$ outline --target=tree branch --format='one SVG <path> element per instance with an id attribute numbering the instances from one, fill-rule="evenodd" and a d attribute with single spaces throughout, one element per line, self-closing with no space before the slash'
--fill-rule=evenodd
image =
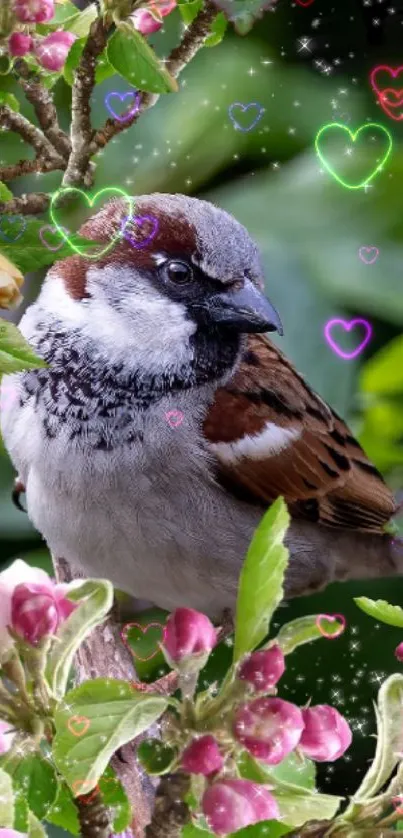
<path id="1" fill-rule="evenodd" d="M 0 106 L 0 127 L 5 128 L 13 132 L 20 134 L 21 137 L 34 148 L 38 156 L 45 159 L 57 160 L 63 164 L 62 160 L 42 131 L 33 124 L 21 114 L 13 110 L 6 105 Z"/>
<path id="2" fill-rule="evenodd" d="M 0 202 L 0 215 L 9 214 L 32 215 L 40 214 L 46 211 L 51 201 L 51 195 L 43 192 L 23 194 L 19 197 L 6 202 Z"/>
<path id="3" fill-rule="evenodd" d="M 166 62 L 166 69 L 176 78 L 201 47 L 209 33 L 211 23 L 218 14 L 218 10 L 211 0 L 205 0 L 203 7 L 195 19 L 187 28 L 180 44 L 174 48 Z M 129 119 L 125 119 L 123 114 L 120 121 L 109 118 L 101 129 L 96 132 L 91 147 L 91 153 L 95 153 L 98 149 L 102 148 L 115 136 L 137 122 L 140 115 L 154 105 L 160 99 L 158 94 L 144 92 L 141 94 L 138 111 Z"/>
<path id="4" fill-rule="evenodd" d="M 16 163 L 0 168 L 0 180 L 6 183 L 18 177 L 34 173 L 45 173 L 59 169 L 64 171 L 64 166 L 63 161 L 51 160 L 44 161 L 37 157 L 33 160 L 22 160 Z"/>
<path id="5" fill-rule="evenodd" d="M 75 76 L 72 92 L 72 110 L 71 137 L 72 149 L 63 180 L 63 186 L 69 186 L 82 184 L 88 169 L 92 152 L 90 148 L 94 133 L 91 123 L 91 114 L 90 99 L 95 83 L 95 76 L 97 59 L 105 47 L 110 24 L 104 22 L 103 17 L 99 17 L 92 24 Z"/>
<path id="6" fill-rule="evenodd" d="M 183 827 L 191 821 L 189 806 L 183 801 L 190 788 L 190 776 L 179 772 L 162 776 L 156 793 L 154 810 L 150 824 L 145 827 L 145 838 L 180 838 Z"/>
<path id="7" fill-rule="evenodd" d="M 24 91 L 27 100 L 33 107 L 40 126 L 43 132 L 50 142 L 55 150 L 66 160 L 67 160 L 71 150 L 71 143 L 66 133 L 60 128 L 58 120 L 57 111 L 50 92 L 41 82 L 40 75 L 30 69 L 24 60 L 21 58 L 14 62 L 14 68 L 17 72 L 17 79 Z"/>

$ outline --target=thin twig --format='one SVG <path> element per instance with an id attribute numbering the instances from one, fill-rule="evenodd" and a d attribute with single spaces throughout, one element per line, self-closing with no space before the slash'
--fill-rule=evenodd
<path id="1" fill-rule="evenodd" d="M 176 78 L 201 47 L 209 34 L 211 24 L 218 13 L 218 9 L 211 0 L 205 0 L 203 7 L 197 16 L 185 31 L 181 43 L 174 48 L 167 60 L 165 66 L 169 73 Z M 135 124 L 142 113 L 155 105 L 159 98 L 158 94 L 142 92 L 138 110 L 127 120 L 124 113 L 119 121 L 109 118 L 101 129 L 96 132 L 91 147 L 91 152 L 95 153 L 98 149 L 103 148 L 113 137 Z"/>
<path id="2" fill-rule="evenodd" d="M 91 123 L 91 112 L 90 99 L 95 83 L 95 76 L 97 59 L 105 47 L 110 24 L 104 21 L 103 17 L 99 17 L 92 24 L 79 64 L 75 73 L 75 79 L 72 91 L 72 110 L 71 137 L 72 149 L 63 180 L 63 186 L 69 186 L 82 184 L 86 175 L 92 154 L 90 147 L 94 132 Z"/>
<path id="3" fill-rule="evenodd" d="M 14 69 L 17 74 L 17 79 L 23 90 L 28 101 L 33 107 L 40 126 L 43 132 L 57 152 L 66 160 L 67 160 L 71 150 L 71 144 L 67 135 L 60 127 L 58 120 L 57 111 L 53 101 L 52 94 L 41 82 L 40 76 L 36 71 L 32 71 L 23 59 L 18 59 L 14 64 Z"/>
<path id="4" fill-rule="evenodd" d="M 21 114 L 13 110 L 6 105 L 0 106 L 0 127 L 19 134 L 22 138 L 34 148 L 38 156 L 51 159 L 57 159 L 62 162 L 60 157 L 42 131 L 33 124 Z"/>
<path id="5" fill-rule="evenodd" d="M 0 168 L 0 180 L 6 183 L 18 177 L 34 173 L 45 173 L 59 169 L 64 171 L 64 164 L 62 160 L 44 160 L 37 157 L 33 160 L 22 160 L 4 167 Z"/>

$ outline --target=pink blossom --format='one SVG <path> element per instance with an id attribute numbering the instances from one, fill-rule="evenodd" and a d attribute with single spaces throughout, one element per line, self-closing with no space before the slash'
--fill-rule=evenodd
<path id="1" fill-rule="evenodd" d="M 5 828 L 0 829 L 0 838 L 27 838 L 27 834 L 19 832 L 13 829 Z"/>
<path id="2" fill-rule="evenodd" d="M 23 56 L 31 50 L 33 42 L 31 36 L 20 32 L 14 32 L 10 37 L 8 43 L 9 51 L 11 56 Z"/>
<path id="3" fill-rule="evenodd" d="M 183 752 L 181 763 L 184 771 L 188 773 L 199 774 L 207 776 L 212 773 L 218 771 L 223 767 L 224 761 L 216 740 L 212 735 L 207 734 L 192 741 Z"/>
<path id="4" fill-rule="evenodd" d="M 403 662 L 403 642 L 402 642 L 396 647 L 395 652 L 395 656 L 399 662 Z"/>
<path id="5" fill-rule="evenodd" d="M 0 755 L 4 754 L 10 749 L 15 733 L 11 731 L 12 727 L 11 723 L 4 721 L 0 719 Z"/>
<path id="6" fill-rule="evenodd" d="M 217 632 L 207 616 L 195 610 L 187 608 L 177 608 L 169 617 L 164 630 L 163 644 L 171 660 L 178 663 L 191 656 L 210 652 L 217 642 Z"/>
<path id="7" fill-rule="evenodd" d="M 328 761 L 333 762 L 344 754 L 351 744 L 352 738 L 352 732 L 346 720 L 336 709 L 328 705 L 319 705 L 302 710 L 302 714 L 305 726 L 299 744 L 301 751 L 309 758 L 317 762 Z"/>
<path id="8" fill-rule="evenodd" d="M 18 559 L 8 568 L 0 574 L 0 659 L 6 656 L 12 647 L 14 642 L 6 627 L 12 625 L 13 597 L 18 588 L 28 589 L 22 598 L 24 603 L 32 597 L 28 592 L 30 587 L 46 592 L 48 606 L 50 597 L 56 605 L 60 624 L 76 606 L 64 597 L 68 586 L 55 584 L 43 570 L 30 566 L 23 561 Z M 32 614 L 24 617 L 23 622 L 24 627 L 32 618 Z M 16 602 L 21 603 L 20 594 L 17 595 Z M 37 599 L 33 607 L 37 608 Z M 34 600 L 38 596 L 35 591 Z M 22 607 L 21 617 L 24 612 Z M 34 627 L 34 633 L 38 630 Z M 21 610 L 19 605 L 18 612 Z"/>
<path id="9" fill-rule="evenodd" d="M 17 18 L 20 22 L 43 23 L 48 21 L 53 18 L 55 11 L 53 0 L 15 0 L 14 7 L 14 11 Z"/>
<path id="10" fill-rule="evenodd" d="M 159 17 L 164 17 L 171 13 L 176 6 L 176 0 L 158 0 L 143 8 L 137 9 L 131 16 L 135 29 L 144 35 L 148 35 L 159 30 L 163 24 Z"/>
<path id="11" fill-rule="evenodd" d="M 298 744 L 304 727 L 303 717 L 300 709 L 293 704 L 279 698 L 259 698 L 241 706 L 236 713 L 234 724 L 234 733 L 238 741 L 254 756 L 264 762 L 272 765 L 280 763 Z"/>
<path id="12" fill-rule="evenodd" d="M 254 686 L 256 691 L 268 691 L 274 687 L 285 671 L 285 664 L 283 652 L 278 645 L 274 645 L 268 649 L 257 651 L 248 656 L 241 666 L 238 672 L 238 678 L 248 681 Z"/>
<path id="13" fill-rule="evenodd" d="M 276 819 L 280 816 L 277 802 L 265 787 L 249 780 L 235 779 L 218 780 L 206 789 L 202 801 L 202 808 L 210 829 L 218 835 L 226 835 L 247 826 L 261 821 Z"/>
<path id="14" fill-rule="evenodd" d="M 37 59 L 41 66 L 48 70 L 53 72 L 61 70 L 66 60 L 69 51 L 72 44 L 75 40 L 76 36 L 69 32 L 61 30 L 57 30 L 46 37 L 36 44 L 34 50 Z"/>

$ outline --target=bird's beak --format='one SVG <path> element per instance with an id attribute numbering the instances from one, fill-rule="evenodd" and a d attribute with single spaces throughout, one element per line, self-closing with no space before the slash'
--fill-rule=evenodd
<path id="1" fill-rule="evenodd" d="M 250 333 L 256 333 L 270 331 L 276 331 L 283 336 L 283 327 L 279 316 L 275 308 L 250 280 L 245 279 L 243 286 L 240 290 L 229 290 L 211 297 L 208 304 L 209 316 L 213 322 L 227 327 L 239 332 Z"/>

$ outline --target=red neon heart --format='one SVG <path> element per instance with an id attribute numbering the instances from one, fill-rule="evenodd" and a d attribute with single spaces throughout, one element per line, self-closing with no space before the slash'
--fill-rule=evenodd
<path id="1" fill-rule="evenodd" d="M 161 629 L 162 635 L 161 640 L 162 642 L 164 631 L 164 626 L 161 624 L 156 622 L 152 622 L 146 625 L 145 627 L 136 622 L 132 622 L 125 624 L 122 630 L 121 635 L 123 641 L 137 660 L 141 662 L 145 662 L 152 659 L 159 651 L 158 647 L 152 654 L 145 658 L 140 657 L 130 645 L 127 640 L 127 634 L 130 628 L 133 626 L 137 627 L 144 634 L 152 627 L 157 627 Z"/>
<path id="2" fill-rule="evenodd" d="M 296 0 L 297 4 L 303 7 L 307 7 L 313 3 L 315 1 L 313 0 Z"/>
<path id="3" fill-rule="evenodd" d="M 76 715 L 69 718 L 67 724 L 68 729 L 74 736 L 79 737 L 85 734 L 89 728 L 90 724 L 90 720 L 84 716 Z"/>
<path id="4" fill-rule="evenodd" d="M 394 112 L 395 109 L 403 105 L 403 101 L 392 102 L 388 101 L 388 94 L 397 97 L 403 96 L 403 89 L 395 90 L 392 88 L 386 88 L 381 85 L 377 78 L 382 73 L 388 74 L 392 79 L 396 79 L 403 71 L 403 65 L 396 68 L 393 68 L 387 65 L 379 65 L 371 70 L 370 79 L 371 85 L 377 96 L 379 103 L 386 114 L 396 121 L 401 121 L 403 118 L 403 113 L 401 110 L 397 116 Z"/>
<path id="5" fill-rule="evenodd" d="M 340 636 L 344 631 L 346 624 L 346 620 L 344 616 L 340 614 L 331 615 L 327 614 L 319 614 L 316 619 L 316 625 L 322 635 L 328 639 L 334 639 Z M 339 630 L 333 633 L 330 633 L 323 628 L 322 629 L 321 622 L 325 620 L 332 623 L 338 620 L 340 621 Z"/>

